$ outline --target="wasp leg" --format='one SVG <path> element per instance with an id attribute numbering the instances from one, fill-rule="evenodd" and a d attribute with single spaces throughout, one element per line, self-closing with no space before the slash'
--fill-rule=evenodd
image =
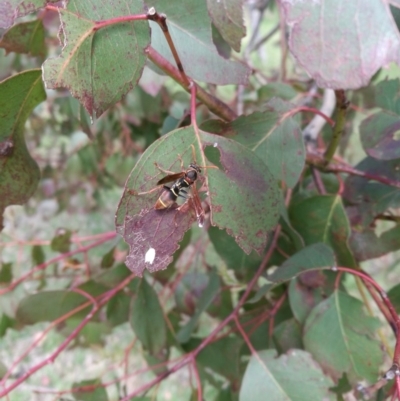
<path id="1" fill-rule="evenodd" d="M 182 190 L 180 190 L 180 192 L 178 196 L 184 199 L 188 199 L 188 193 L 186 191 Z"/>
<path id="2" fill-rule="evenodd" d="M 158 190 L 160 190 L 160 187 L 158 186 L 148 191 L 136 193 L 131 193 L 134 192 L 135 191 L 130 190 L 128 191 L 132 192 L 130 193 L 136 196 L 140 196 L 150 194 Z"/>
<path id="3" fill-rule="evenodd" d="M 176 174 L 176 172 L 171 172 L 173 171 L 166 170 L 159 166 L 160 165 L 156 162 L 154 162 L 154 164 L 158 170 L 159 170 L 165 174 L 169 175 L 174 174 Z"/>

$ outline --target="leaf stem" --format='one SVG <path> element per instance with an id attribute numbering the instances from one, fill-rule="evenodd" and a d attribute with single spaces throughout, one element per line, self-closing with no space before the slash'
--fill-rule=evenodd
<path id="1" fill-rule="evenodd" d="M 196 95 L 199 100 L 209 108 L 209 110 L 221 118 L 226 121 L 231 121 L 238 117 L 236 113 L 231 109 L 225 103 L 208 93 L 197 84 L 195 84 L 196 88 Z M 183 87 L 186 91 L 190 92 L 190 88 L 182 78 L 180 71 L 170 63 L 153 48 L 150 45 L 145 51 L 151 61 L 157 65 L 161 69 Z"/>
<path id="2" fill-rule="evenodd" d="M 138 15 L 133 15 L 123 16 L 112 18 L 105 20 L 103 20 L 95 21 L 95 25 L 93 28 L 94 32 L 102 28 L 112 25 L 120 23 L 127 22 L 143 20 L 147 20 L 147 14 L 136 14 Z"/>
<path id="3" fill-rule="evenodd" d="M 373 180 L 392 187 L 400 188 L 400 182 L 386 177 L 374 174 L 353 168 L 353 167 L 342 162 L 341 163 L 335 162 L 335 164 L 330 164 L 329 166 L 325 166 L 325 160 L 322 155 L 315 152 L 308 152 L 306 160 L 308 164 L 316 167 L 325 172 L 340 173 L 340 172 L 352 175 L 363 177 L 369 180 Z"/>
<path id="4" fill-rule="evenodd" d="M 334 155 L 342 137 L 344 132 L 347 111 L 349 106 L 349 102 L 346 97 L 344 90 L 335 90 L 336 100 L 336 123 L 334 127 L 332 139 L 327 148 L 324 154 L 324 164 L 327 165 L 330 163 Z"/>
<path id="5" fill-rule="evenodd" d="M 147 19 L 151 20 L 155 22 L 160 26 L 174 58 L 176 64 L 181 74 L 183 80 L 188 87 L 190 85 L 190 81 L 187 76 L 184 70 L 183 65 L 181 61 L 169 31 L 166 21 L 166 15 L 157 13 L 154 7 L 151 7 L 147 14 Z"/>

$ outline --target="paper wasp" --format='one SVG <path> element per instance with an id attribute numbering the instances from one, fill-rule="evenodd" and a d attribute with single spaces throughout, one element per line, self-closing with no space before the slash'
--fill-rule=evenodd
<path id="1" fill-rule="evenodd" d="M 201 168 L 218 168 L 214 166 L 200 166 L 195 162 L 190 163 L 188 168 L 178 173 L 172 173 L 162 169 L 156 164 L 157 168 L 168 174 L 157 182 L 156 186 L 163 185 L 163 189 L 155 204 L 154 208 L 157 210 L 167 209 L 176 205 L 178 197 L 184 198 L 186 201 L 176 209 L 182 211 L 188 207 L 192 207 L 195 212 L 199 227 L 203 227 L 205 214 L 201 204 L 201 200 L 195 184 L 202 171 Z M 195 155 L 194 146 L 192 145 L 193 160 L 195 160 Z M 174 182 L 170 187 L 163 184 Z M 186 191 L 190 190 L 190 194 Z"/>

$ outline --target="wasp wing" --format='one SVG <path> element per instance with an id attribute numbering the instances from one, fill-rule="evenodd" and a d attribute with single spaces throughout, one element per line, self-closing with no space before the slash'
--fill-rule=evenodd
<path id="1" fill-rule="evenodd" d="M 159 185 L 174 181 L 175 181 L 184 176 L 185 174 L 185 172 L 179 172 L 181 173 L 171 174 L 164 177 L 160 180 L 158 181 L 156 185 Z"/>
<path id="2" fill-rule="evenodd" d="M 199 227 L 203 227 L 205 215 L 204 210 L 202 206 L 200 197 L 196 187 L 196 184 L 195 184 L 191 186 L 192 197 L 189 200 L 192 204 L 195 211 Z"/>

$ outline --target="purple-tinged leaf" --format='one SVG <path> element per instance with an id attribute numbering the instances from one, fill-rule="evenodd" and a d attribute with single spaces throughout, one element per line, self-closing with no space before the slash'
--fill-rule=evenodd
<path id="1" fill-rule="evenodd" d="M 344 198 L 356 206 L 355 210 L 352 211 L 352 220 L 356 219 L 352 226 L 356 224 L 367 228 L 373 221 L 375 216 L 383 212 L 392 207 L 398 207 L 400 204 L 400 192 L 399 188 L 374 181 L 373 177 L 376 175 L 395 181 L 400 182 L 400 163 L 398 159 L 387 161 L 380 160 L 369 157 L 365 157 L 356 167 L 357 170 L 361 170 L 370 175 L 370 178 L 354 176 L 350 176 L 346 179 L 345 184 Z"/>
<path id="2" fill-rule="evenodd" d="M 72 389 L 75 389 L 72 393 L 73 398 L 77 401 L 109 401 L 108 395 L 106 390 L 100 379 L 93 379 L 91 380 L 87 380 L 76 382 L 72 384 Z M 76 390 L 81 387 L 84 388 L 82 391 Z M 92 386 L 92 391 L 88 391 L 87 388 L 91 388 Z"/>
<path id="3" fill-rule="evenodd" d="M 207 4 L 208 12 L 214 25 L 219 31 L 224 39 L 236 52 L 240 52 L 241 39 L 246 35 L 246 30 L 243 21 L 243 0 L 222 0 L 218 1 L 212 0 L 207 0 Z"/>
<path id="4" fill-rule="evenodd" d="M 374 73 L 381 67 L 393 62 L 400 63 L 400 36 L 391 14 L 388 6 L 384 1 L 374 0 L 362 2 L 352 1 L 348 2 L 331 0 L 310 2 L 295 0 L 281 0 L 287 25 L 290 27 L 289 48 L 299 63 L 317 83 L 321 87 L 336 89 L 355 89 L 367 85 Z"/>
<path id="5" fill-rule="evenodd" d="M 15 19 L 29 14 L 34 12 L 48 4 L 54 3 L 60 0 L 8 0 L 4 0 L 0 2 L 0 28 L 7 28 L 14 24 Z"/>
<path id="6" fill-rule="evenodd" d="M 166 210 L 155 210 L 154 206 L 160 193 L 159 191 L 154 198 L 146 198 L 152 200 L 149 209 L 146 205 L 139 215 L 127 216 L 124 222 L 124 238 L 130 248 L 129 253 L 126 259 L 126 264 L 129 269 L 138 276 L 142 276 L 143 272 L 146 267 L 151 273 L 166 268 L 172 261 L 172 254 L 179 249 L 179 243 L 183 238 L 184 234 L 191 226 L 196 219 L 190 208 L 186 214 L 173 208 Z M 154 255 L 149 257 L 149 252 Z"/>
<path id="7" fill-rule="evenodd" d="M 47 87 L 52 89 L 63 87 L 68 88 L 73 96 L 77 98 L 83 104 L 90 115 L 100 116 L 107 108 L 115 104 L 130 90 L 135 86 L 141 75 L 146 60 L 145 49 L 150 44 L 150 31 L 147 21 L 139 21 L 120 23 L 94 31 L 95 21 L 143 12 L 143 7 L 140 0 L 135 0 L 128 3 L 102 1 L 91 3 L 72 0 L 68 4 L 67 9 L 60 9 L 63 49 L 62 54 L 55 58 L 48 59 L 43 66 L 43 75 Z"/>
<path id="8" fill-rule="evenodd" d="M 11 77 L 0 83 L 0 231 L 2 227 L 2 215 L 6 206 L 14 204 L 23 204 L 30 198 L 36 189 L 40 176 L 39 168 L 28 152 L 24 138 L 24 128 L 26 120 L 34 107 L 46 99 L 41 76 L 41 70 L 29 70 Z"/>
<path id="9" fill-rule="evenodd" d="M 305 149 L 301 129 L 295 117 L 284 115 L 295 107 L 294 105 L 277 98 L 273 98 L 266 104 L 264 112 L 258 111 L 246 116 L 241 116 L 234 121 L 226 124 L 216 121 L 209 121 L 204 125 L 209 129 L 222 135 L 231 137 L 238 142 L 252 150 L 266 165 L 277 181 L 283 181 L 288 187 L 293 188 L 297 183 L 302 173 L 305 162 Z"/>
<path id="10" fill-rule="evenodd" d="M 219 55 L 212 38 L 211 22 L 207 10 L 206 0 L 187 0 L 178 4 L 169 0 L 146 0 L 147 7 L 155 7 L 157 11 L 167 15 L 167 24 L 172 38 L 186 73 L 195 80 L 219 85 L 234 84 L 247 84 L 250 71 L 248 67 L 239 62 L 225 59 Z M 161 55 L 175 65 L 175 62 L 160 27 L 151 21 L 152 34 L 151 44 Z"/>
<path id="11" fill-rule="evenodd" d="M 276 182 L 262 161 L 252 152 L 235 141 L 201 131 L 197 137 L 192 127 L 172 131 L 152 144 L 142 156 L 129 177 L 116 214 L 116 228 L 130 246 L 130 252 L 127 259 L 127 266 L 139 276 L 146 267 L 151 271 L 163 270 L 172 260 L 172 255 L 179 247 L 178 243 L 196 219 L 190 200 L 179 210 L 172 208 L 164 210 L 155 210 L 154 206 L 163 189 L 157 186 L 157 182 L 165 175 L 153 163 L 157 163 L 166 170 L 180 173 L 182 169 L 180 158 L 183 162 L 183 169 L 193 161 L 191 145 L 195 148 L 196 160 L 199 165 L 217 165 L 218 169 L 204 168 L 199 179 L 208 189 L 211 224 L 226 230 L 247 254 L 253 249 L 260 253 L 266 246 L 268 233 L 276 224 L 279 218 L 279 210 L 281 199 L 280 191 Z M 148 252 L 154 253 L 154 259 L 146 263 Z M 198 184 L 201 197 L 203 190 Z"/>
<path id="12" fill-rule="evenodd" d="M 377 159 L 386 160 L 396 159 L 400 158 L 400 117 L 392 112 L 384 110 L 382 110 L 364 119 L 360 126 L 360 136 L 363 147 L 367 154 Z"/>
<path id="13" fill-rule="evenodd" d="M 400 249 L 400 226 L 398 225 L 382 233 L 378 236 L 373 229 L 368 227 L 364 230 L 353 229 L 350 239 L 350 246 L 354 255 L 358 261 L 363 261 L 380 257 Z"/>

